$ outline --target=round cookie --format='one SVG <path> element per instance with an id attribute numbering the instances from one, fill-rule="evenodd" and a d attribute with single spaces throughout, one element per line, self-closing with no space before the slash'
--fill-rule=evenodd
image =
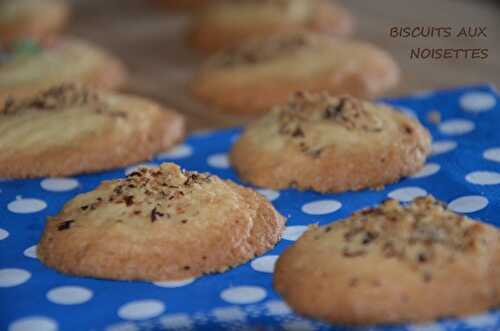
<path id="1" fill-rule="evenodd" d="M 221 1 L 198 12 L 194 20 L 188 36 L 188 43 L 193 47 L 202 51 L 209 52 L 240 45 L 245 40 L 251 38 L 266 37 L 272 34 L 297 32 L 302 30 L 315 31 L 335 36 L 346 36 L 351 34 L 353 30 L 353 18 L 347 10 L 339 5 L 327 0 L 244 0 L 242 1 Z"/>
<path id="2" fill-rule="evenodd" d="M 98 171 L 123 166 L 150 158 L 154 154 L 170 147 L 182 138 L 184 131 L 184 122 L 182 117 L 175 112 L 164 109 L 155 103 L 138 97 L 106 93 L 99 93 L 85 88 L 67 84 L 50 89 L 34 97 L 22 99 L 8 99 L 0 114 L 0 177 L 15 178 L 50 176 L 63 176 Z"/>
<path id="3" fill-rule="evenodd" d="M 114 89 L 123 85 L 126 78 L 126 72 L 121 62 L 107 52 L 88 42 L 76 39 L 65 39 L 49 47 L 43 48 L 39 46 L 33 47 L 28 51 L 23 49 L 5 54 L 0 61 L 0 104 L 4 103 L 7 97 L 26 97 L 58 84 L 73 82 L 81 83 L 98 89 Z"/>
<path id="4" fill-rule="evenodd" d="M 395 85 L 399 79 L 399 70 L 397 65 L 387 53 L 369 44 L 363 42 L 334 40 L 326 36 L 312 33 L 296 33 L 288 35 L 281 35 L 259 40 L 252 40 L 240 47 L 224 51 L 208 59 L 194 79 L 192 86 L 192 93 L 215 109 L 240 114 L 253 114 L 269 111 L 273 105 L 286 102 L 290 94 L 299 90 L 326 91 L 337 94 L 348 94 L 358 97 L 370 98 L 380 95 Z"/>
<path id="5" fill-rule="evenodd" d="M 466 315 L 483 311 L 500 304 L 500 232 L 494 227 L 451 212 L 431 197 L 423 197 L 404 207 L 394 200 L 385 201 L 379 208 L 368 209 L 355 213 L 349 218 L 321 227 L 312 227 L 279 257 L 274 276 L 274 287 L 294 310 L 301 314 L 333 323 L 354 324 L 394 323 L 427 321 L 443 317 Z"/>
<path id="6" fill-rule="evenodd" d="M 284 227 L 284 219 L 264 197 L 251 190 L 212 175 L 186 171 L 171 163 L 166 163 L 155 169 L 142 169 L 131 174 L 127 178 L 104 182 L 94 191 L 80 195 L 68 203 L 58 215 L 49 219 L 37 250 L 38 256 L 43 263 L 64 273 L 101 278 L 156 281 L 177 280 L 209 273 L 225 271 L 271 249 L 279 239 Z"/>
<path id="7" fill-rule="evenodd" d="M 39 41 L 46 40 L 56 34 L 63 28 L 67 21 L 69 14 L 69 7 L 65 1 L 61 0 L 2 0 L 0 3 L 0 44 L 7 45 L 16 40 L 29 39 Z"/>
<path id="8" fill-rule="evenodd" d="M 431 138 L 427 130 L 421 126 L 419 122 L 391 108 L 350 97 L 336 97 L 326 93 L 317 93 L 297 92 L 287 104 L 275 107 L 271 112 L 249 126 L 232 147 L 229 159 L 242 179 L 258 186 L 276 189 L 282 189 L 292 187 L 303 190 L 310 189 L 321 192 L 338 192 L 368 188 L 376 188 L 417 172 L 423 166 L 431 148 Z"/>

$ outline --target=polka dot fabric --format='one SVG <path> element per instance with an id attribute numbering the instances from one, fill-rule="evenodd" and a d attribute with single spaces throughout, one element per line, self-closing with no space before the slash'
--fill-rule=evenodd
<path id="1" fill-rule="evenodd" d="M 354 193 L 324 194 L 291 190 L 259 190 L 288 220 L 283 239 L 272 251 L 226 273 L 172 282 L 121 282 L 65 276 L 43 266 L 36 258 L 36 246 L 47 216 L 57 214 L 64 204 L 76 195 L 93 189 L 103 180 L 121 177 L 133 170 L 138 164 L 124 169 L 68 178 L 48 178 L 29 180 L 0 180 L 0 331 L 80 331 L 195 330 L 346 330 L 346 326 L 333 326 L 302 318 L 294 314 L 272 289 L 272 274 L 277 257 L 313 223 L 323 224 L 349 216 L 355 210 L 377 204 L 389 196 L 405 202 L 427 193 L 449 203 L 453 210 L 498 225 L 500 206 L 500 107 L 498 94 L 487 85 L 452 90 L 420 93 L 408 97 L 380 101 L 396 106 L 403 111 L 419 118 L 430 130 L 434 138 L 433 153 L 424 169 L 413 176 L 379 190 L 368 190 Z M 173 161 L 188 169 L 215 173 L 223 178 L 239 181 L 226 156 L 241 129 L 196 133 L 176 148 L 143 164 L 154 167 L 164 161 Z M 500 330 L 500 313 L 494 310 L 483 314 L 462 319 L 449 319 L 420 325 L 374 326 L 365 329 L 373 331 L 397 330 L 406 331 L 445 331 Z M 428 119 L 435 110 L 441 113 L 441 122 L 436 124 Z"/>

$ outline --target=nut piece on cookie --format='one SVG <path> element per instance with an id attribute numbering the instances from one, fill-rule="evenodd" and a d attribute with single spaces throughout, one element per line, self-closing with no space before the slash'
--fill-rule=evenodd
<path id="1" fill-rule="evenodd" d="M 137 97 L 96 91 L 73 84 L 65 84 L 51 88 L 33 97 L 8 99 L 0 112 L 0 177 L 15 178 L 50 176 L 63 176 L 104 170 L 127 165 L 150 158 L 156 153 L 166 150 L 182 138 L 184 131 L 184 121 L 182 116 L 173 111 L 164 109 L 156 103 Z"/>
<path id="2" fill-rule="evenodd" d="M 70 10 L 68 4 L 63 0 L 2 0 L 0 3 L 0 45 L 7 45 L 17 40 L 29 39 L 37 41 L 44 41 L 56 35 L 64 26 L 67 22 Z"/>
<path id="3" fill-rule="evenodd" d="M 333 323 L 354 324 L 394 323 L 427 321 L 447 316 L 458 316 L 481 312 L 500 304 L 500 231 L 496 228 L 447 210 L 443 204 L 428 196 L 419 198 L 407 206 L 393 200 L 388 200 L 378 207 L 356 212 L 349 218 L 321 227 L 313 227 L 282 254 L 278 260 L 274 276 L 274 287 L 294 310 L 301 314 Z"/>
<path id="4" fill-rule="evenodd" d="M 58 215 L 48 220 L 37 250 L 38 256 L 43 263 L 61 272 L 75 275 L 114 279 L 158 281 L 176 280 L 199 276 L 208 273 L 221 272 L 243 263 L 271 249 L 279 240 L 284 227 L 284 219 L 264 197 L 252 190 L 209 174 L 181 170 L 176 164 L 164 163 L 159 168 L 139 170 L 122 179 L 104 182 L 95 190 L 78 196 L 67 204 Z"/>
<path id="5" fill-rule="evenodd" d="M 415 173 L 423 166 L 431 148 L 431 138 L 427 130 L 416 120 L 388 107 L 350 97 L 336 97 L 326 93 L 296 92 L 287 104 L 277 106 L 269 113 L 248 127 L 233 146 L 230 155 L 231 162 L 242 179 L 258 186 L 276 189 L 282 189 L 292 187 L 302 190 L 310 189 L 321 192 L 338 192 L 379 187 Z"/>
<path id="6" fill-rule="evenodd" d="M 83 84 L 100 89 L 116 89 L 124 85 L 127 74 L 123 65 L 117 58 L 91 43 L 77 39 L 71 38 L 60 40 L 48 47 L 38 45 L 28 52 L 24 51 L 10 51 L 0 58 L 0 104 L 3 104 L 8 97 L 24 97 L 29 96 L 56 85 L 70 82 Z"/>
<path id="7" fill-rule="evenodd" d="M 215 109 L 240 114 L 255 114 L 269 111 L 272 106 L 286 102 L 290 94 L 298 90 L 327 91 L 337 94 L 345 94 L 368 98 L 378 96 L 394 86 L 399 81 L 399 69 L 392 57 L 383 50 L 364 42 L 335 40 L 323 35 L 311 33 L 292 33 L 294 34 L 279 35 L 268 38 L 249 41 L 240 47 L 223 51 L 209 58 L 192 81 L 192 93 Z"/>
<path id="8" fill-rule="evenodd" d="M 242 1 L 220 1 L 197 13 L 188 36 L 188 41 L 191 46 L 202 51 L 209 52 L 240 45 L 243 41 L 249 38 L 264 37 L 277 33 L 288 33 L 306 30 L 319 32 L 339 37 L 350 35 L 353 30 L 354 20 L 349 12 L 343 7 L 328 0 L 244 0 Z"/>

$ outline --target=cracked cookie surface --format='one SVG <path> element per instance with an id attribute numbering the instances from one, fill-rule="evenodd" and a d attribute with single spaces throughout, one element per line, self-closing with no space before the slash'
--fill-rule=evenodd
<path id="1" fill-rule="evenodd" d="M 132 96 L 100 92 L 73 84 L 65 84 L 50 89 L 29 98 L 8 98 L 0 113 L 0 177 L 17 178 L 52 176 L 63 176 L 109 169 L 134 163 L 150 158 L 155 153 L 166 150 L 182 138 L 184 131 L 184 121 L 182 116 L 173 111 L 164 109 L 157 104 L 144 99 Z"/>
<path id="2" fill-rule="evenodd" d="M 130 174 L 127 178 L 104 182 L 95 190 L 78 196 L 67 204 L 58 215 L 48 220 L 38 248 L 38 254 L 42 262 L 64 273 L 101 278 L 162 281 L 183 279 L 209 273 L 225 271 L 271 249 L 279 239 L 284 227 L 284 219 L 265 198 L 253 191 L 229 181 L 224 181 L 213 175 L 181 170 L 176 164 L 166 163 L 155 169 L 142 169 Z"/>
<path id="3" fill-rule="evenodd" d="M 378 96 L 396 85 L 399 79 L 399 67 L 389 54 L 373 45 L 363 42 L 333 39 L 327 36 L 314 33 L 301 32 L 297 33 L 272 36 L 264 39 L 251 40 L 238 47 L 222 51 L 208 58 L 193 80 L 191 87 L 193 94 L 216 110 L 249 115 L 267 112 L 275 105 L 286 102 L 290 94 L 302 90 L 317 91 L 326 91 L 337 94 L 347 94 L 358 97 L 370 98 Z"/>
<path id="4" fill-rule="evenodd" d="M 230 155 L 231 162 L 242 179 L 259 186 L 276 189 L 294 187 L 303 190 L 310 189 L 322 192 L 337 192 L 370 188 L 376 188 L 417 172 L 423 165 L 427 156 L 430 152 L 431 138 L 427 130 L 417 121 L 402 114 L 391 108 L 351 97 L 336 97 L 326 93 L 297 92 L 287 104 L 279 106 L 248 127 L 233 146 Z"/>
<path id="5" fill-rule="evenodd" d="M 366 209 L 355 213 L 350 217 L 321 227 L 313 226 L 291 247 L 282 254 L 277 263 L 274 279 L 274 286 L 292 308 L 302 314 L 335 323 L 357 324 L 394 323 L 413 321 L 425 321 L 447 316 L 456 316 L 477 313 L 500 304 L 500 231 L 494 227 L 447 210 L 445 205 L 429 196 L 419 198 L 405 206 L 394 200 L 388 200 L 378 207 Z"/>

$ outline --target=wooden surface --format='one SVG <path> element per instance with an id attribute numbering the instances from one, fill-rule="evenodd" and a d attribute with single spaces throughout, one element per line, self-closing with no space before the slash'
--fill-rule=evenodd
<path id="1" fill-rule="evenodd" d="M 344 2 L 358 20 L 355 38 L 370 41 L 390 51 L 401 65 L 404 76 L 400 86 L 388 94 L 393 96 L 402 95 L 415 91 L 482 82 L 490 82 L 500 88 L 500 2 L 475 0 L 350 0 Z M 183 37 L 189 22 L 189 17 L 165 12 L 152 5 L 148 0 L 73 0 L 74 14 L 67 32 L 91 40 L 111 50 L 127 64 L 131 72 L 129 91 L 153 98 L 184 113 L 188 120 L 189 129 L 194 130 L 235 125 L 244 121 L 236 117 L 211 111 L 191 98 L 186 87 L 202 58 L 184 46 Z M 402 25 L 415 26 L 451 26 L 455 28 L 472 25 L 487 27 L 488 38 L 479 40 L 441 39 L 392 39 L 389 35 L 389 28 Z M 489 48 L 489 57 L 485 60 L 409 60 L 409 52 L 414 47 L 461 48 Z"/>

